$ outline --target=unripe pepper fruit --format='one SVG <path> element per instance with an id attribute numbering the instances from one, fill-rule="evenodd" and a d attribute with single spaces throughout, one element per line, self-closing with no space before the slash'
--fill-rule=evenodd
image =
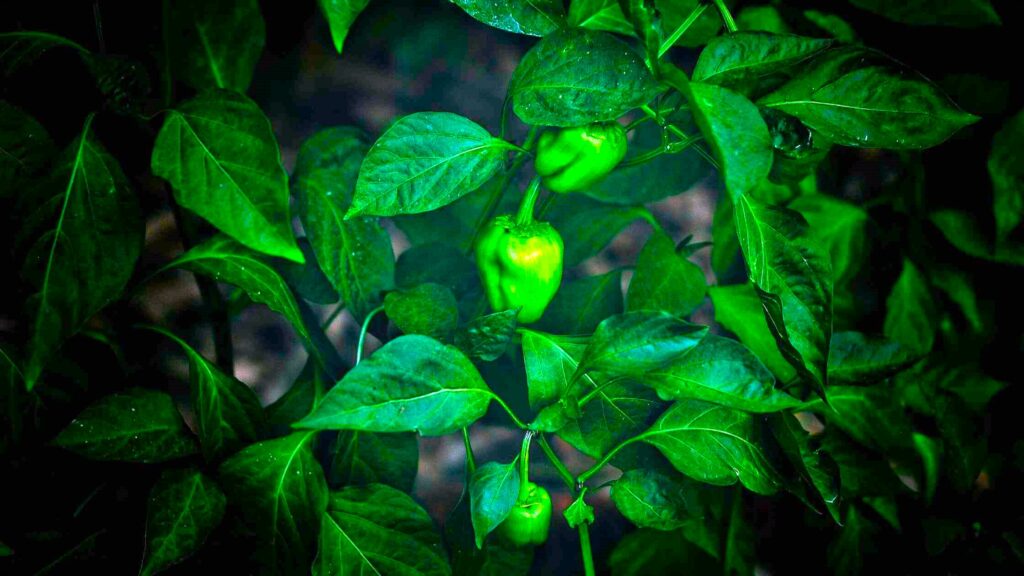
<path id="1" fill-rule="evenodd" d="M 525 491 L 521 492 L 514 507 L 507 517 L 498 527 L 500 534 L 517 546 L 537 546 L 547 541 L 552 512 L 552 503 L 548 491 L 532 482 L 527 482 Z"/>
<path id="2" fill-rule="evenodd" d="M 538 141 L 535 162 L 535 170 L 543 179 L 544 185 L 553 192 L 565 193 L 585 190 L 607 176 L 623 159 L 627 150 L 627 140 L 624 128 L 616 122 L 604 122 L 543 133 Z"/>
<path id="3" fill-rule="evenodd" d="M 560 234 L 548 223 L 536 221 L 520 224 L 510 215 L 496 217 L 482 232 L 476 246 L 476 260 L 486 294 L 493 309 L 498 311 L 519 308 L 518 319 L 520 323 L 531 323 L 539 319 L 559 288 L 562 275 L 564 246 Z"/>

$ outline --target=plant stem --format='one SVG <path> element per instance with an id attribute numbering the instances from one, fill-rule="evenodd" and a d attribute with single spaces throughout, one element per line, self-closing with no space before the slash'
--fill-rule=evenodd
<path id="1" fill-rule="evenodd" d="M 692 10 L 690 14 L 669 37 L 664 40 L 659 48 L 658 57 L 661 58 L 679 39 L 706 10 L 708 5 L 702 2 Z"/>
<path id="2" fill-rule="evenodd" d="M 581 522 L 578 527 L 580 541 L 581 551 L 584 567 L 585 576 L 595 576 L 596 574 L 593 559 L 589 531 L 589 525 L 585 522 Z"/>
<path id="3" fill-rule="evenodd" d="M 734 19 L 729 10 L 725 5 L 724 0 L 713 0 L 729 33 L 737 32 L 738 28 Z"/>
<path id="4" fill-rule="evenodd" d="M 560 477 L 571 492 L 575 490 L 575 481 L 573 476 L 551 447 L 543 434 L 537 434 L 538 442 L 545 455 L 555 468 Z"/>
<path id="5" fill-rule="evenodd" d="M 533 221 L 533 214 L 536 202 L 539 196 L 540 184 L 540 176 L 535 176 L 531 181 L 523 197 L 516 216 L 516 223 L 520 226 L 530 225 Z"/>
<path id="6" fill-rule="evenodd" d="M 674 125 L 661 118 L 657 112 L 645 104 L 640 107 L 642 111 L 668 130 L 684 141 L 688 141 L 690 138 L 687 134 Z M 695 150 L 716 169 L 721 169 L 717 160 L 700 147 L 696 147 Z"/>
<path id="7" fill-rule="evenodd" d="M 467 250 L 467 254 L 472 251 L 481 232 L 486 223 L 493 217 L 510 182 L 528 158 L 528 153 L 519 153 L 496 187 L 492 192 L 485 207 L 477 221 Z M 523 144 L 523 149 L 531 152 L 538 133 L 536 127 L 531 127 Z"/>
<path id="8" fill-rule="evenodd" d="M 467 472 L 468 476 L 472 476 L 476 469 L 476 463 L 470 439 L 468 427 L 461 428 L 465 448 Z"/>
<path id="9" fill-rule="evenodd" d="M 580 485 L 584 484 L 587 480 L 597 473 L 605 466 L 609 463 L 611 459 L 627 446 L 642 439 L 644 435 L 640 435 L 627 439 L 616 446 L 611 450 L 595 464 L 590 468 L 578 476 L 577 483 Z"/>
<path id="10" fill-rule="evenodd" d="M 559 195 L 559 193 L 549 192 L 542 203 L 537 211 L 536 218 L 541 221 L 545 216 L 548 211 L 555 202 Z"/>
<path id="11" fill-rule="evenodd" d="M 363 322 L 360 331 L 357 346 L 355 361 L 356 366 L 360 362 L 362 355 L 365 341 L 365 337 L 370 323 L 375 316 L 380 312 L 384 310 L 384 306 L 381 305 L 369 312 Z"/>
<path id="12" fill-rule="evenodd" d="M 520 452 L 520 483 L 519 500 L 525 500 L 528 495 L 529 473 L 529 454 L 531 442 L 533 435 L 533 431 L 527 430 L 524 435 Z"/>
<path id="13" fill-rule="evenodd" d="M 516 426 L 522 429 L 526 429 L 527 425 L 522 422 L 514 413 L 501 397 L 496 394 L 492 394 L 493 399 L 503 408 L 513 421 Z"/>
<path id="14" fill-rule="evenodd" d="M 346 307 L 343 301 L 334 309 L 324 322 L 322 322 L 320 326 L 321 330 L 326 330 L 335 319 L 344 311 Z"/>

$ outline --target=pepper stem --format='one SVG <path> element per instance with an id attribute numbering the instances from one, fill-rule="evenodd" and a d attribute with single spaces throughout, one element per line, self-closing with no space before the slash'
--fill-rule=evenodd
<path id="1" fill-rule="evenodd" d="M 531 181 L 524 195 L 518 210 L 516 218 L 516 223 L 520 226 L 531 224 L 533 221 L 533 213 L 535 205 L 539 195 L 540 183 L 540 176 L 535 176 Z"/>
<path id="2" fill-rule="evenodd" d="M 525 500 L 528 494 L 529 474 L 529 454 L 530 446 L 533 434 L 533 431 L 527 430 L 524 435 L 523 441 L 521 447 L 519 462 L 520 470 L 520 488 L 518 500 Z"/>

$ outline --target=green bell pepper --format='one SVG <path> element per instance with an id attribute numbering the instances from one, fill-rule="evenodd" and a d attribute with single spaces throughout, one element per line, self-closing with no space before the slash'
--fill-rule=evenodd
<path id="1" fill-rule="evenodd" d="M 520 224 L 510 215 L 496 217 L 482 232 L 476 246 L 476 260 L 485 291 L 492 308 L 499 311 L 519 308 L 518 319 L 520 323 L 531 323 L 539 319 L 557 291 L 561 282 L 563 263 L 563 243 L 560 235 L 549 223 L 536 221 Z"/>
<path id="2" fill-rule="evenodd" d="M 525 491 L 521 491 L 514 507 L 505 520 L 499 525 L 498 530 L 501 535 L 517 546 L 537 546 L 547 541 L 552 512 L 552 503 L 548 491 L 532 482 L 527 482 Z"/>
<path id="3" fill-rule="evenodd" d="M 553 192 L 565 193 L 584 190 L 607 176 L 623 159 L 627 150 L 627 140 L 625 130 L 617 122 L 607 122 L 546 132 L 539 138 L 535 160 L 535 170 L 543 179 L 544 185 Z"/>

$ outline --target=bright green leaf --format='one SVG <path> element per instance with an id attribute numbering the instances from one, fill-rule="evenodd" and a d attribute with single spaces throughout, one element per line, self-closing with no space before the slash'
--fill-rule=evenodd
<path id="1" fill-rule="evenodd" d="M 559 0 L 450 0 L 475 19 L 490 26 L 510 32 L 534 36 L 544 36 L 564 26 L 565 18 L 563 3 Z"/>
<path id="2" fill-rule="evenodd" d="M 328 24 L 336 52 L 340 55 L 342 54 L 344 42 L 351 27 L 359 15 L 369 4 L 369 0 L 317 0 Z"/>
<path id="3" fill-rule="evenodd" d="M 656 229 L 652 234 L 638 257 L 634 274 L 629 286 L 627 309 L 631 311 L 640 310 L 662 310 L 676 316 L 687 316 L 702 303 L 706 292 L 706 282 L 703 271 L 695 264 L 676 252 L 674 243 L 668 235 Z"/>
<path id="4" fill-rule="evenodd" d="M 490 462 L 476 469 L 469 482 L 469 490 L 472 524 L 474 529 L 477 548 L 482 548 L 486 536 L 505 520 L 515 506 L 520 490 L 519 458 L 508 464 Z"/>

